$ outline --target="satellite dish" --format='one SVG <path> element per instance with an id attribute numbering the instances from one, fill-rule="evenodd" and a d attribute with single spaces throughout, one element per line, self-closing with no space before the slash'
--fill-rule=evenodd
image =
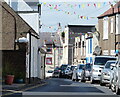
<path id="1" fill-rule="evenodd" d="M 95 48 L 95 53 L 98 55 L 100 55 L 102 50 L 101 51 L 101 47 L 97 46 Z"/>
<path id="2" fill-rule="evenodd" d="M 91 31 L 94 32 L 96 31 L 96 28 L 94 27 L 92 27 Z"/>

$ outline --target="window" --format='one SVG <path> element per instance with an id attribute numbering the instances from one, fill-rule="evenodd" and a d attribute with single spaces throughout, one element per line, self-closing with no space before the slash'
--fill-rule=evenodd
<path id="1" fill-rule="evenodd" d="M 105 17 L 103 20 L 103 39 L 108 39 L 108 17 Z"/>
<path id="2" fill-rule="evenodd" d="M 46 64 L 51 65 L 52 65 L 52 57 L 48 57 L 47 59 L 46 57 Z"/>
<path id="3" fill-rule="evenodd" d="M 52 48 L 48 48 L 47 51 L 47 53 L 52 53 Z"/>
<path id="4" fill-rule="evenodd" d="M 112 17 L 110 21 L 111 25 L 111 33 L 113 33 L 113 26 L 114 26 L 113 22 L 113 18 Z"/>
<path id="5" fill-rule="evenodd" d="M 79 48 L 81 48 L 81 42 L 79 42 Z"/>
<path id="6" fill-rule="evenodd" d="M 120 34 L 120 26 L 119 28 L 120 24 L 120 15 L 116 15 L 116 34 Z"/>

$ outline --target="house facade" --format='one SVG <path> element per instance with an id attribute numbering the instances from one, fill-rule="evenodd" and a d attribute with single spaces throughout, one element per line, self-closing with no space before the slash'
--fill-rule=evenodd
<path id="1" fill-rule="evenodd" d="M 40 78 L 41 76 L 41 64 L 40 60 L 41 56 L 39 52 L 38 51 L 40 45 L 39 36 L 39 32 L 40 24 L 39 26 L 40 21 L 39 17 L 40 13 L 40 9 L 39 7 L 42 7 L 40 6 L 38 7 L 38 5 L 37 5 L 39 2 L 38 0 L 33 4 L 33 1 L 32 3 L 33 5 L 30 6 L 28 3 L 23 0 L 17 0 L 14 2 L 6 0 L 5 1 L 18 15 L 19 13 L 20 18 L 24 20 L 26 23 L 26 24 L 30 26 L 30 29 L 26 32 L 28 33 L 24 32 L 22 33 L 26 33 L 26 37 L 28 41 L 28 50 L 26 54 L 26 78 L 27 78 L 29 83 L 32 82 L 42 79 Z M 33 29 L 34 33 L 30 33 Z M 36 7 L 30 7 L 32 6 L 36 6 Z M 20 39 L 16 39 L 16 41 L 18 40 Z M 36 5 L 34 5 L 35 3 Z M 37 9 L 36 8 L 37 6 Z M 36 9 L 33 9 L 34 8 Z M 20 27 L 19 28 L 20 30 Z"/>
<path id="2" fill-rule="evenodd" d="M 41 38 L 40 36 L 40 42 L 41 46 L 39 47 L 43 47 L 46 48 L 46 52 L 45 67 L 45 72 L 47 72 L 49 70 L 54 70 L 56 67 L 61 65 L 62 63 L 62 50 L 61 43 L 59 39 L 59 35 L 55 32 L 50 33 L 52 32 L 43 32 L 41 33 L 40 34 Z"/>
<path id="3" fill-rule="evenodd" d="M 99 43 L 101 47 L 102 51 L 102 55 L 108 55 L 115 56 L 116 54 L 115 52 L 118 50 L 120 50 L 120 3 L 119 1 L 116 5 L 112 6 L 111 7 L 111 8 L 102 14 L 103 15 L 98 16 L 98 27 L 100 34 L 100 39 Z"/>
<path id="4" fill-rule="evenodd" d="M 2 29 L 0 34 L 1 34 L 0 36 L 2 36 L 2 47 L 1 45 L 0 49 L 2 52 L 3 58 L 2 56 L 3 66 L 3 75 L 10 74 L 10 73 L 15 74 L 15 75 L 15 78 L 18 77 L 22 76 L 22 77 L 24 80 L 24 82 L 28 82 L 28 74 L 27 69 L 29 68 L 26 68 L 27 65 L 30 66 L 30 64 L 26 64 L 26 62 L 30 62 L 30 60 L 26 60 L 26 55 L 30 54 L 31 50 L 30 51 L 31 46 L 27 44 L 31 44 L 30 40 L 28 40 L 27 39 L 27 35 L 32 35 L 34 37 L 39 38 L 39 36 L 25 21 L 10 7 L 7 3 L 3 2 L 2 2 L 0 6 L 1 6 L 2 10 Z M 26 40 L 25 39 L 27 40 L 26 42 L 22 42 Z M 20 76 L 16 75 L 16 74 L 20 74 L 18 75 Z"/>
<path id="5" fill-rule="evenodd" d="M 92 32 L 92 28 L 93 29 L 96 27 L 93 25 L 69 25 L 65 28 L 64 33 L 65 31 L 65 42 L 63 44 L 63 63 L 65 64 L 69 64 L 74 65 L 72 64 L 77 65 L 77 64 L 82 62 L 85 63 L 86 61 L 86 45 L 85 34 L 88 32 Z"/>

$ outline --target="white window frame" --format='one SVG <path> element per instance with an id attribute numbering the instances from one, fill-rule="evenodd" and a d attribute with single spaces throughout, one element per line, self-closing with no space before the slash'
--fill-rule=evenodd
<path id="1" fill-rule="evenodd" d="M 113 27 L 114 29 L 114 19 L 112 17 L 110 20 L 111 26 L 111 27 L 110 31 L 111 29 L 110 33 L 113 33 L 114 32 Z"/>
<path id="2" fill-rule="evenodd" d="M 120 26 L 119 28 L 120 24 L 120 14 L 117 14 L 116 17 L 116 34 L 120 34 Z"/>
<path id="3" fill-rule="evenodd" d="M 108 39 L 108 17 L 105 17 L 103 20 L 103 40 Z"/>

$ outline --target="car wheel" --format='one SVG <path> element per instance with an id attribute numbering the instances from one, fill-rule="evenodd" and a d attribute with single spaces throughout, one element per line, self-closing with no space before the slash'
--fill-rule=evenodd
<path id="1" fill-rule="evenodd" d="M 120 94 L 120 90 L 118 85 L 115 86 L 115 91 L 118 96 Z"/>
<path id="2" fill-rule="evenodd" d="M 111 84 L 111 89 L 114 93 L 115 91 L 115 87 L 112 79 Z"/>
<path id="3" fill-rule="evenodd" d="M 111 85 L 109 83 L 109 89 L 111 89 Z"/>
<path id="4" fill-rule="evenodd" d="M 93 81 L 92 77 L 90 77 L 90 83 L 93 84 L 94 84 L 94 79 Z"/>
<path id="5" fill-rule="evenodd" d="M 81 79 L 81 82 L 86 82 L 85 78 L 83 76 Z"/>
<path id="6" fill-rule="evenodd" d="M 100 83 L 101 86 L 105 86 L 105 84 L 101 82 Z"/>
<path id="7" fill-rule="evenodd" d="M 72 74 L 72 81 L 76 81 L 75 80 Z"/>

